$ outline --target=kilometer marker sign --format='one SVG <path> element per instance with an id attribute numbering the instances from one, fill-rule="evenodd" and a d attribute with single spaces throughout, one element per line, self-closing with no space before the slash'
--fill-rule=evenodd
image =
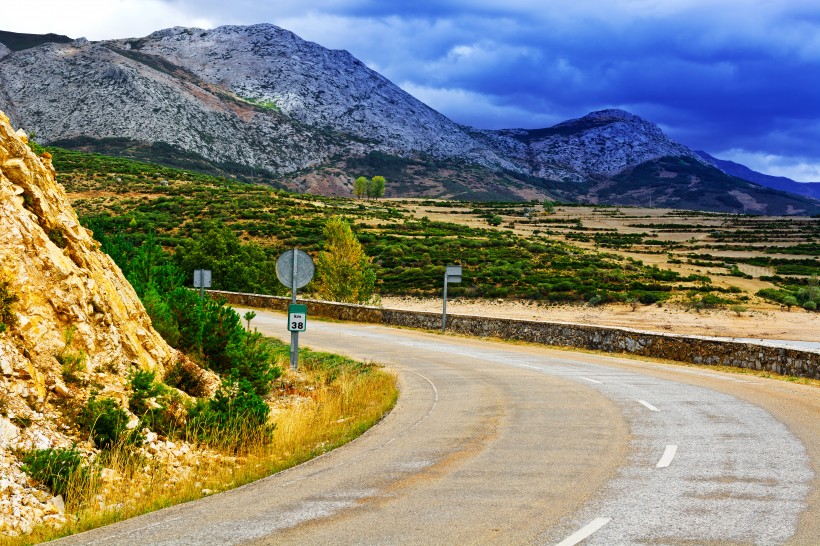
<path id="1" fill-rule="evenodd" d="M 307 318 L 307 306 L 298 304 L 290 304 L 288 308 L 288 330 L 292 332 L 303 332 L 306 330 Z"/>

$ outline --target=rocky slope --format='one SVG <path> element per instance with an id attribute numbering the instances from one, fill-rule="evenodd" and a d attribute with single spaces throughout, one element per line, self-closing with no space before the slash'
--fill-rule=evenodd
<path id="1" fill-rule="evenodd" d="M 38 157 L 29 148 L 23 135 L 15 133 L 6 116 L 0 111 L 0 284 L 6 297 L 2 298 L 0 337 L 0 535 L 24 533 L 39 523 L 63 524 L 64 520 L 62 499 L 54 496 L 46 487 L 31 480 L 21 471 L 20 455 L 27 450 L 76 446 L 90 458 L 96 450 L 75 424 L 74 416 L 93 390 L 126 406 L 127 376 L 131 369 L 155 370 L 161 374 L 164 368 L 178 359 L 177 353 L 157 334 L 135 292 L 110 258 L 100 251 L 90 232 L 81 226 L 56 178 L 48 154 Z M 70 354 L 79 358 L 72 382 L 68 380 L 58 359 Z"/>
<path id="2" fill-rule="evenodd" d="M 272 183 L 282 183 L 294 190 L 349 196 L 355 176 L 386 173 L 363 170 L 385 161 L 400 166 L 387 191 L 388 196 L 416 195 L 470 199 L 558 199 L 600 202 L 603 188 L 616 188 L 639 166 L 668 156 L 703 165 L 707 178 L 722 173 L 684 146 L 669 139 L 655 124 L 620 110 L 604 110 L 545 129 L 485 131 L 458 125 L 400 89 L 345 51 L 328 50 L 271 24 L 247 26 L 225 26 L 210 30 L 179 28 L 164 29 L 145 37 L 91 43 L 82 39 L 67 43 L 43 43 L 26 37 L 36 47 L 0 49 L 0 109 L 5 109 L 15 124 L 37 134 L 41 142 L 161 160 L 178 166 L 214 169 Z M 766 207 L 773 213 L 792 211 L 814 212 L 818 204 L 809 198 L 792 202 L 782 195 Z M 741 212 L 744 208 L 717 202 L 703 202 L 703 208 Z M 647 204 L 633 191 L 631 201 L 617 204 Z M 676 206 L 674 191 L 665 205 Z M 753 196 L 760 203 L 772 196 Z M 375 152 L 380 161 L 369 162 Z"/>

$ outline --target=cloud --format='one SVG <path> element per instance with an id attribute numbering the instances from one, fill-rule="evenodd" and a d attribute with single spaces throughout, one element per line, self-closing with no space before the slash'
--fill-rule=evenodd
<path id="1" fill-rule="evenodd" d="M 783 176 L 799 182 L 820 182 L 820 164 L 813 160 L 803 157 L 784 156 L 750 151 L 739 149 L 730 149 L 716 153 L 715 157 L 740 163 L 756 171 L 777 176 Z"/>
<path id="2" fill-rule="evenodd" d="M 17 3 L 13 9 L 3 8 L 2 29 L 16 32 L 33 33 L 53 33 L 67 35 L 74 38 L 85 37 L 91 40 L 96 40 L 144 36 L 156 30 L 173 26 L 193 26 L 207 28 L 214 26 L 214 20 L 200 16 L 195 12 L 188 12 L 162 0 L 82 0 L 69 2 L 64 0 L 39 0 L 29 3 Z"/>

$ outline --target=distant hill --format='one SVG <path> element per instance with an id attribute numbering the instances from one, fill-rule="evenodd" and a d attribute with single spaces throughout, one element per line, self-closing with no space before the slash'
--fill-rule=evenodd
<path id="1" fill-rule="evenodd" d="M 684 207 L 693 203 L 705 210 L 775 214 L 811 214 L 820 212 L 820 202 L 805 196 L 777 193 L 728 175 L 681 144 L 667 137 L 656 124 L 622 110 L 603 110 L 547 128 L 488 131 L 459 125 L 413 97 L 345 51 L 329 50 L 278 27 L 266 25 L 226 26 L 210 30 L 177 27 L 158 31 L 145 37 L 93 42 L 49 36 L 34 37 L 5 33 L 14 46 L 0 52 L 0 106 L 17 126 L 36 134 L 41 143 L 128 156 L 189 168 L 234 175 L 269 184 L 282 184 L 293 190 L 331 195 L 351 195 L 355 177 L 388 174 L 387 196 L 423 196 L 472 200 L 553 200 L 644 205 Z"/>
<path id="2" fill-rule="evenodd" d="M 34 34 L 19 33 L 4 31 L 0 31 L 0 43 L 5 45 L 10 51 L 19 51 L 39 46 L 48 43 L 68 43 L 74 40 L 67 36 L 49 33 L 44 35 Z"/>
<path id="3" fill-rule="evenodd" d="M 753 170 L 741 164 L 726 160 L 722 160 L 714 157 L 703 151 L 695 151 L 698 155 L 709 163 L 715 166 L 728 174 L 771 188 L 796 194 L 808 196 L 813 198 L 820 199 L 820 182 L 798 182 L 786 177 L 773 176 L 764 174 Z"/>

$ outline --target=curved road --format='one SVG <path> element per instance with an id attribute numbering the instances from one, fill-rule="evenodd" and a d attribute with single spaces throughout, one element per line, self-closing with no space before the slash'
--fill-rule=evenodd
<path id="1" fill-rule="evenodd" d="M 398 370 L 402 395 L 394 411 L 363 437 L 317 459 L 245 487 L 64 539 L 61 544 L 571 544 L 705 545 L 710 544 L 820 544 L 820 390 L 799 385 L 610 357 L 365 325 L 311 321 L 299 344 L 384 363 Z M 289 339 L 284 315 L 257 310 L 253 325 L 263 333 Z"/>

